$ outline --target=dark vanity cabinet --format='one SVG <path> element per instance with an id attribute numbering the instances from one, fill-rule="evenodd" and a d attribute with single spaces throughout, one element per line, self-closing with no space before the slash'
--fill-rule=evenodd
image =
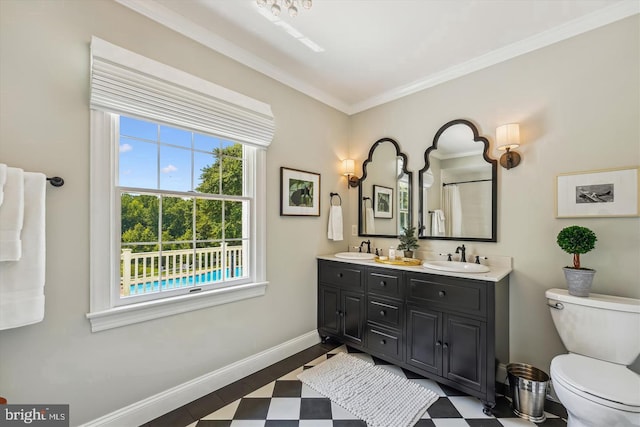
<path id="1" fill-rule="evenodd" d="M 485 377 L 489 372 L 488 359 L 494 364 L 495 354 L 488 347 L 487 324 L 487 287 L 491 286 L 487 282 L 483 282 L 424 274 L 409 273 L 407 279 L 408 326 L 407 330 L 408 352 L 407 363 L 418 368 L 423 369 L 480 392 L 485 385 L 489 386 Z"/>
<path id="2" fill-rule="evenodd" d="M 374 354 L 381 356 L 394 363 L 403 361 L 404 349 L 403 331 L 404 327 L 403 279 L 401 271 L 395 270 L 371 267 L 364 270 L 366 279 L 366 340 L 368 349 Z"/>
<path id="3" fill-rule="evenodd" d="M 321 335 L 334 337 L 342 341 L 357 345 L 364 345 L 365 301 L 363 282 L 364 273 L 359 266 L 336 262 L 325 262 L 318 271 L 318 305 L 318 328 Z"/>
<path id="4" fill-rule="evenodd" d="M 487 413 L 495 404 L 495 388 L 497 360 L 508 361 L 508 276 L 498 282 L 461 278 L 367 265 L 318 260 L 318 329 L 322 338 L 331 337 L 387 361 L 482 399 Z"/>

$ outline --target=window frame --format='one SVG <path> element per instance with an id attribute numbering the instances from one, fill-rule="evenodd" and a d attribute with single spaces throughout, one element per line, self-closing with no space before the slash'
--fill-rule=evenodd
<path id="1" fill-rule="evenodd" d="M 114 287 L 119 287 L 120 243 L 119 200 L 119 191 L 115 184 L 118 171 L 118 120 L 116 114 L 100 110 L 91 110 L 90 121 L 91 137 L 90 158 L 90 311 L 87 315 L 93 332 L 109 329 L 154 319 L 264 295 L 267 287 L 266 270 L 266 149 L 244 144 L 246 155 L 246 183 L 247 195 L 253 199 L 249 205 L 249 261 L 250 281 L 243 283 L 197 292 L 122 305 L 118 294 L 113 292 Z M 152 118 L 138 117 L 141 119 L 159 123 Z M 171 123 L 161 123 L 173 126 Z"/>
<path id="2" fill-rule="evenodd" d="M 253 186 L 247 182 L 247 168 L 254 166 L 250 159 L 253 154 L 254 148 L 227 138 L 222 138 L 211 135 L 207 135 L 214 138 L 242 146 L 243 177 L 242 182 L 242 195 L 224 194 L 222 186 L 219 193 L 201 193 L 194 190 L 194 171 L 192 162 L 189 176 L 191 176 L 190 190 L 174 190 L 159 188 L 138 187 L 122 185 L 120 171 L 120 157 L 119 149 L 122 143 L 122 136 L 120 122 L 122 117 L 132 118 L 121 114 L 112 114 L 110 119 L 114 122 L 111 127 L 113 132 L 114 166 L 115 176 L 113 217 L 119 219 L 116 226 L 119 231 L 118 245 L 114 257 L 115 268 L 119 276 L 123 246 L 122 241 L 122 193 L 136 193 L 156 196 L 161 198 L 170 197 L 188 197 L 197 200 L 214 200 L 234 202 L 243 202 L 247 207 L 243 214 L 246 220 L 251 218 L 251 206 L 253 202 Z M 225 248 L 230 241 L 241 241 L 246 249 L 242 252 L 249 261 L 245 266 L 245 270 L 250 274 L 235 278 L 228 278 L 224 276 L 221 281 L 207 283 L 174 289 L 161 291 L 157 293 L 152 292 L 122 297 L 120 287 L 114 284 L 112 291 L 112 300 L 115 306 L 129 305 L 135 303 L 182 295 L 183 294 L 249 283 L 253 282 L 253 273 L 251 269 L 251 254 L 249 250 L 251 242 L 248 231 L 250 225 L 243 222 L 243 228 L 247 227 L 241 238 L 228 238 L 224 235 L 220 241 L 221 248 Z M 178 146 L 169 142 L 161 140 L 158 128 L 155 141 L 145 140 L 146 142 L 158 145 L 157 150 L 161 151 L 163 146 L 177 147 L 181 150 L 189 151 L 192 159 L 195 152 L 206 154 L 202 149 L 195 149 L 193 143 L 190 148 Z M 205 135 L 201 132 L 179 128 L 147 120 L 143 120 L 158 127 L 163 126 L 173 129 L 179 129 L 190 133 L 193 142 L 194 135 Z M 195 235 L 196 228 L 194 223 L 192 239 L 184 242 L 194 243 L 194 252 L 199 242 Z M 162 239 L 162 233 L 158 230 L 159 253 L 165 252 L 162 248 L 165 243 Z M 155 185 L 161 187 L 161 180 L 158 174 Z M 163 206 L 158 213 L 162 217 Z M 195 221 L 195 209 L 191 219 Z M 223 270 L 226 259 L 223 255 Z"/>

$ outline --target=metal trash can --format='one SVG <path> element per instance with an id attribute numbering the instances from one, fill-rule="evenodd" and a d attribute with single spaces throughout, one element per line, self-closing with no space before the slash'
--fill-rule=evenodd
<path id="1" fill-rule="evenodd" d="M 546 418 L 544 411 L 544 406 L 549 380 L 548 374 L 530 365 L 521 363 L 512 363 L 507 365 L 507 374 L 509 382 L 509 387 L 512 400 L 512 407 L 513 411 L 517 416 L 536 423 L 544 422 Z"/>

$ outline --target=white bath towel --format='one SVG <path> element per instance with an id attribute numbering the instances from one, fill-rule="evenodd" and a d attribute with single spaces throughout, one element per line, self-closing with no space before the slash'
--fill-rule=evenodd
<path id="1" fill-rule="evenodd" d="M 6 182 L 7 174 L 7 165 L 5 164 L 0 163 L 0 206 L 2 205 L 4 196 L 4 187 Z"/>
<path id="2" fill-rule="evenodd" d="M 23 326 L 42 321 L 44 317 L 45 298 L 44 294 L 45 274 L 45 203 L 46 175 L 39 173 L 27 173 L 24 176 L 25 201 L 24 206 L 24 224 L 21 235 L 22 239 L 22 258 L 18 261 L 0 262 L 0 330 Z"/>
<path id="3" fill-rule="evenodd" d="M 4 201 L 0 208 L 0 261 L 18 261 L 21 257 L 21 241 L 20 234 L 23 226 L 24 206 L 24 174 L 23 170 L 18 168 L 8 167 L 6 182 L 4 186 Z"/>
<path id="4" fill-rule="evenodd" d="M 375 234 L 374 212 L 373 208 L 369 207 L 368 207 L 366 208 L 365 209 L 365 234 Z"/>
<path id="5" fill-rule="evenodd" d="M 336 241 L 343 241 L 343 223 L 342 210 L 341 206 L 337 205 L 332 205 L 330 208 L 328 226 L 328 239 Z"/>
<path id="6" fill-rule="evenodd" d="M 443 210 L 434 210 L 432 217 L 432 236 L 444 236 L 445 232 L 445 216 Z"/>

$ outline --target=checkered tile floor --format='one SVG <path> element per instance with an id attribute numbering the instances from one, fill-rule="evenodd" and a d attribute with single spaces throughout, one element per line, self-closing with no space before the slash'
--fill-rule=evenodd
<path id="1" fill-rule="evenodd" d="M 438 427 L 532 427 L 537 425 L 547 427 L 566 426 L 566 420 L 548 412 L 545 423 L 535 424 L 515 416 L 510 407 L 509 400 L 500 396 L 494 411 L 495 417 L 485 415 L 482 410 L 482 404 L 478 399 L 380 360 L 367 354 L 358 352 L 342 345 L 256 390 L 251 392 L 190 424 L 190 427 L 366 427 L 365 423 L 296 379 L 297 374 L 322 362 L 339 352 L 347 352 L 380 366 L 436 392 L 440 397 L 426 412 L 415 427 L 433 426 Z"/>

